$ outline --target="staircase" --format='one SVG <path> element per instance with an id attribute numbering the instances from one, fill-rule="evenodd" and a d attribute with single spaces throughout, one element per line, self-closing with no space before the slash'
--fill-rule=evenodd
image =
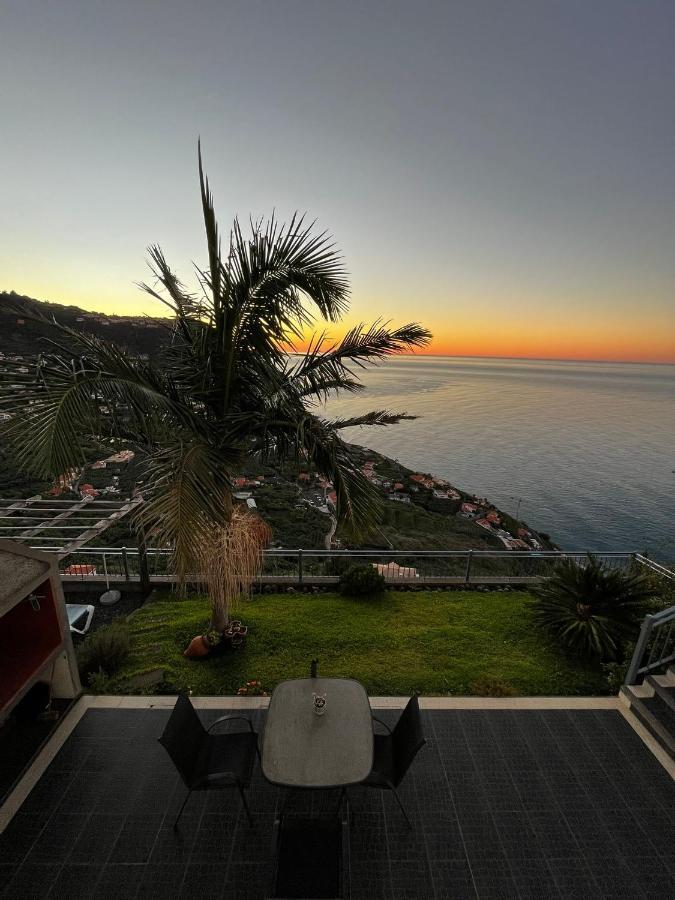
<path id="1" fill-rule="evenodd" d="M 671 666 L 665 674 L 648 674 L 642 684 L 624 685 L 621 690 L 621 696 L 635 715 L 669 756 L 675 761 L 675 666 Z"/>

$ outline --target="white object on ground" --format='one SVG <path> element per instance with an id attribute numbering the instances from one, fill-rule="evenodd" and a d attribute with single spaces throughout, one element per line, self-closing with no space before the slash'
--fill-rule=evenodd
<path id="1" fill-rule="evenodd" d="M 86 634 L 89 629 L 95 610 L 94 605 L 70 604 L 66 604 L 66 608 L 69 622 L 70 631 L 82 635 Z M 81 628 L 76 626 L 82 623 L 82 619 L 87 616 Z"/>

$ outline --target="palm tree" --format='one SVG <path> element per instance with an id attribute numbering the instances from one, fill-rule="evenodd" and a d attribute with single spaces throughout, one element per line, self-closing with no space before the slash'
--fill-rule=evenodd
<path id="1" fill-rule="evenodd" d="M 348 309 L 349 285 L 341 257 L 328 233 L 318 233 L 297 214 L 285 225 L 275 220 L 251 222 L 247 238 L 236 218 L 223 254 L 211 193 L 199 150 L 199 178 L 209 266 L 196 269 L 199 293 L 190 292 L 174 273 L 158 245 L 149 247 L 150 267 L 156 283 L 139 287 L 171 309 L 171 323 L 167 327 L 167 349 L 159 362 L 136 359 L 111 342 L 53 323 L 60 335 L 49 352 L 40 357 L 32 387 L 2 404 L 13 416 L 9 432 L 25 468 L 51 478 L 85 463 L 85 450 L 92 442 L 137 447 L 143 460 L 143 501 L 136 515 L 138 526 L 155 545 L 172 547 L 180 577 L 195 569 L 200 552 L 215 528 L 227 528 L 233 517 L 232 477 L 251 456 L 273 462 L 302 456 L 335 485 L 338 520 L 365 527 L 376 518 L 379 506 L 376 493 L 360 471 L 340 430 L 357 425 L 390 425 L 410 416 L 381 410 L 343 420 L 330 420 L 321 414 L 320 404 L 333 394 L 362 390 L 356 371 L 387 357 L 427 345 L 431 334 L 415 322 L 393 329 L 381 321 L 351 328 L 340 341 L 331 342 L 324 331 L 312 336 L 304 353 L 294 350 L 317 317 L 337 323 Z"/>
<path id="2" fill-rule="evenodd" d="M 551 577 L 533 589 L 535 595 L 534 616 L 536 622 L 555 637 L 568 649 L 582 656 L 607 661 L 620 660 L 624 643 L 635 639 L 642 620 L 654 599 L 656 592 L 650 579 L 638 573 L 606 568 L 592 555 L 583 566 L 570 559 L 565 559 L 556 567 Z"/>

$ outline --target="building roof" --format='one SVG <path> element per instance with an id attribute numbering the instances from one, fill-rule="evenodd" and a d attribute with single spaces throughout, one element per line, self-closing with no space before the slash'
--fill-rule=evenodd
<path id="1" fill-rule="evenodd" d="M 391 562 L 385 564 L 379 563 L 372 563 L 373 567 L 382 575 L 386 578 L 418 578 L 417 568 L 405 566 L 401 566 L 392 560 Z"/>
<path id="2" fill-rule="evenodd" d="M 97 569 L 95 565 L 89 564 L 71 564 L 64 569 L 64 575 L 97 575 Z"/>
<path id="3" fill-rule="evenodd" d="M 47 577 L 51 567 L 49 559 L 45 554 L 6 540 L 0 540 L 0 617 L 35 588 L 36 584 Z"/>
<path id="4" fill-rule="evenodd" d="M 88 543 L 144 501 L 140 495 L 129 500 L 117 499 L 96 500 L 85 490 L 81 500 L 58 500 L 38 495 L 25 499 L 0 499 L 0 537 L 7 540 L 53 548 L 61 559 Z"/>

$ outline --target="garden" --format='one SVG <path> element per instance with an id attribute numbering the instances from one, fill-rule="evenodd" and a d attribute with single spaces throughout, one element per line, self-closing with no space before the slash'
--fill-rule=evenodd
<path id="1" fill-rule="evenodd" d="M 256 594 L 239 604 L 235 616 L 246 624 L 249 633 L 243 646 L 197 660 L 184 657 L 183 652 L 195 635 L 207 629 L 211 607 L 205 595 L 182 597 L 169 593 L 157 595 L 131 616 L 128 623 L 129 649 L 116 673 L 110 677 L 95 676 L 91 687 L 101 692 L 132 693 L 136 684 L 140 693 L 190 691 L 195 695 L 225 695 L 270 692 L 281 680 L 308 675 L 312 658 L 318 659 L 320 674 L 361 680 L 370 695 L 467 695 L 488 696 L 587 695 L 608 693 L 602 667 L 596 661 L 584 661 L 563 653 L 558 641 L 535 626 L 531 594 L 515 591 L 388 591 L 378 596 L 352 597 L 337 593 L 300 593 Z M 149 688 L 146 676 L 155 673 L 158 683 Z"/>

